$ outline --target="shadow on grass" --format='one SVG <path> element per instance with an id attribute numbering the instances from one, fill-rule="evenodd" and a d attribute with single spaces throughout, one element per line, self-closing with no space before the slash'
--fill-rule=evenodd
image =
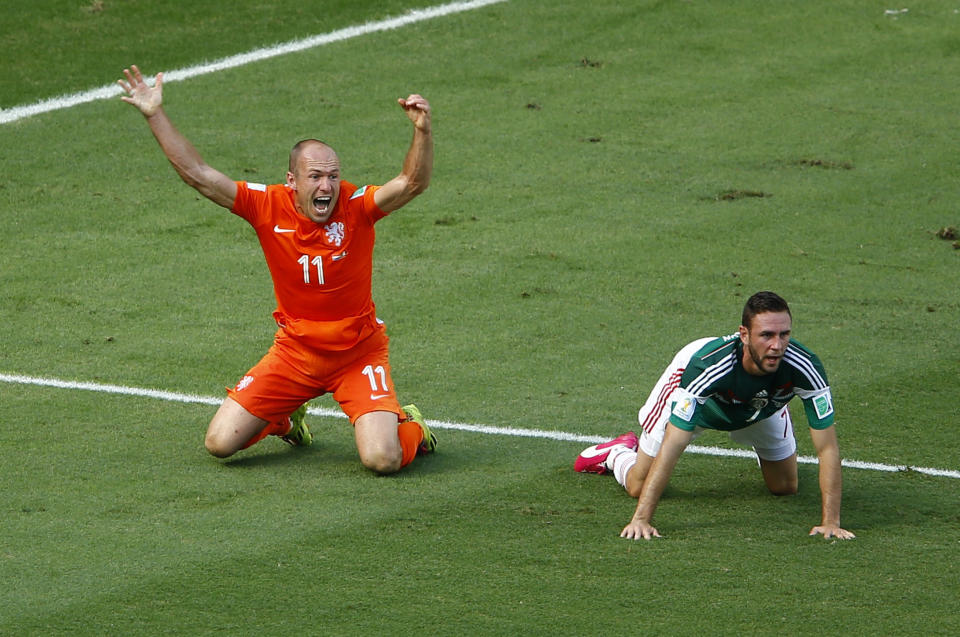
<path id="1" fill-rule="evenodd" d="M 243 453 L 243 450 L 237 455 L 221 461 L 224 466 L 234 468 L 254 468 L 276 466 L 286 466 L 292 463 L 303 463 L 316 464 L 328 458 L 326 450 L 305 448 L 288 448 L 290 449 L 266 450 L 248 455 L 238 455 Z"/>
<path id="2" fill-rule="evenodd" d="M 886 473 L 853 470 L 847 469 L 844 473 L 843 508 L 842 517 L 843 523 L 860 530 L 875 529 L 889 530 L 901 527 L 908 530 L 919 524 L 931 528 L 939 525 L 956 526 L 960 521 L 960 517 L 956 505 L 958 486 L 955 479 L 927 475 L 910 470 Z M 816 482 L 816 472 L 810 478 Z"/>
<path id="3" fill-rule="evenodd" d="M 328 469 L 337 468 L 363 469 L 355 448 L 344 448 L 314 445 L 310 447 L 292 447 L 258 450 L 247 455 L 242 451 L 232 457 L 219 461 L 225 467 L 240 469 L 254 469 L 274 467 L 287 467 L 297 464 L 307 467 Z M 409 465 L 398 472 L 383 477 L 401 477 L 412 474 L 434 474 L 445 473 L 457 465 L 457 460 L 448 453 L 419 456 Z"/>
<path id="4" fill-rule="evenodd" d="M 774 496 L 768 492 L 759 474 L 747 470 L 712 476 L 699 471 L 696 475 L 675 476 L 666 490 L 658 508 L 658 517 L 665 527 L 675 524 L 677 529 L 722 529 L 726 527 L 782 528 L 789 531 L 795 527 L 811 528 L 820 521 L 821 501 L 817 465 L 800 465 L 799 470 L 799 492 L 791 496 Z M 873 471 L 845 469 L 841 514 L 841 526 L 859 535 L 869 531 L 886 535 L 915 532 L 918 524 L 926 529 L 955 527 L 960 521 L 960 516 L 955 505 L 958 490 L 954 480 L 908 471 L 885 473 Z"/>

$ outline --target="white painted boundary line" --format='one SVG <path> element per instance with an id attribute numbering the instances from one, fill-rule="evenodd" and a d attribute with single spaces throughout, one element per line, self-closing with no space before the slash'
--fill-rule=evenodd
<path id="1" fill-rule="evenodd" d="M 150 398 L 172 402 L 200 404 L 219 406 L 223 401 L 222 397 L 210 397 L 117 385 L 74 381 L 0 373 L 0 382 L 76 390 Z M 605 442 L 608 438 L 534 429 L 511 428 L 428 420 L 430 427 L 475 433 L 546 439 L 591 444 Z M 892 465 L 844 459 L 842 463 L 844 467 L 886 472 L 912 471 L 939 477 L 960 478 L 960 471 L 900 465 Z M 706 455 L 755 459 L 755 453 L 747 450 L 689 445 L 687 452 Z M 313 407 L 308 409 L 308 413 L 319 416 L 346 418 L 339 409 Z M 817 464 L 817 457 L 799 456 L 798 463 Z"/>
<path id="2" fill-rule="evenodd" d="M 242 66 L 274 57 L 296 52 L 377 32 L 396 29 L 415 23 L 500 3 L 507 0 L 471 0 L 460 2 L 454 2 L 424 9 L 412 10 L 401 16 L 344 28 L 332 32 L 235 55 L 206 64 L 165 72 L 164 83 L 180 81 L 215 72 Z M 30 116 L 68 108 L 92 101 L 120 96 L 121 90 L 118 85 L 113 84 L 79 93 L 53 98 L 29 105 L 0 109 L 0 124 L 11 123 Z"/>

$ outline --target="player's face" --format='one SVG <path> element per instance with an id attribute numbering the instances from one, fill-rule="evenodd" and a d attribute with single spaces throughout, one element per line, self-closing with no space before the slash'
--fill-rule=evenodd
<path id="1" fill-rule="evenodd" d="M 317 224 L 327 223 L 334 210 L 340 193 L 340 165 L 338 156 L 331 148 L 318 144 L 312 144 L 303 149 L 296 163 L 295 172 L 287 172 L 287 183 L 294 191 L 298 211 Z"/>
<path id="2" fill-rule="evenodd" d="M 792 321 L 788 312 L 765 312 L 754 316 L 750 326 L 740 326 L 740 337 L 744 345 L 744 352 L 743 367 L 749 373 L 755 375 L 764 375 L 776 372 L 784 355 L 790 340 Z"/>

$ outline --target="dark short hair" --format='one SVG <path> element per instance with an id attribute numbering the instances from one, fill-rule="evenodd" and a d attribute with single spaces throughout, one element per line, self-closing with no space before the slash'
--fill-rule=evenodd
<path id="1" fill-rule="evenodd" d="M 759 314 L 769 312 L 786 312 L 792 317 L 788 304 L 781 296 L 769 291 L 760 291 L 751 296 L 747 301 L 744 307 L 741 320 L 741 325 L 750 328 L 753 317 Z"/>
<path id="2" fill-rule="evenodd" d="M 297 142 L 290 151 L 289 162 L 289 172 L 294 173 L 297 162 L 303 150 L 306 146 L 315 144 L 323 146 L 330 147 L 329 145 L 321 140 L 313 138 L 309 138 Z"/>

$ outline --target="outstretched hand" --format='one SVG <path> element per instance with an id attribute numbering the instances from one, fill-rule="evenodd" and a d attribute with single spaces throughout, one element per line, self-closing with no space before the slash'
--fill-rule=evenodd
<path id="1" fill-rule="evenodd" d="M 144 79 L 137 65 L 131 65 L 130 69 L 124 69 L 125 80 L 117 80 L 118 85 L 125 91 L 126 95 L 121 97 L 122 101 L 136 106 L 145 117 L 150 117 L 158 111 L 162 104 L 162 73 L 158 73 L 155 78 L 155 85 L 151 87 Z"/>
<path id="2" fill-rule="evenodd" d="M 844 539 L 854 539 L 856 536 L 851 532 L 837 526 L 831 525 L 825 525 L 821 526 L 816 526 L 812 528 L 809 534 L 811 536 L 822 534 L 827 539 L 831 538 Z"/>
<path id="3" fill-rule="evenodd" d="M 406 99 L 398 98 L 398 103 L 405 111 L 408 117 L 417 129 L 424 132 L 430 132 L 431 124 L 431 110 L 429 102 L 419 94 L 411 94 Z"/>

